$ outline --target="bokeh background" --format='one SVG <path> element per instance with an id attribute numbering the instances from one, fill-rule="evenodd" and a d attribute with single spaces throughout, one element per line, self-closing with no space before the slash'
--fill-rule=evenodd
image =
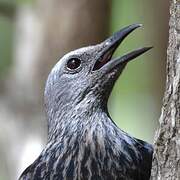
<path id="1" fill-rule="evenodd" d="M 113 119 L 117 123 L 119 127 L 136 137 L 152 143 L 155 131 L 158 124 L 165 82 L 165 73 L 166 51 L 168 36 L 169 1 L 160 0 L 138 0 L 134 1 L 130 0 L 67 0 L 21 0 L 17 1 L 7 0 L 0 0 L 0 126 L 0 180 L 16 180 L 24 168 L 34 161 L 41 151 L 46 142 L 47 134 L 46 135 L 47 125 L 43 108 L 43 94 L 45 81 L 50 70 L 60 57 L 67 52 L 80 47 L 98 43 L 114 32 L 127 25 L 134 23 L 143 23 L 143 28 L 137 30 L 130 35 L 122 44 L 116 52 L 115 56 L 123 54 L 133 49 L 144 46 L 154 46 L 154 49 L 145 54 L 129 64 L 116 84 L 111 95 L 108 105 L 110 113 Z"/>

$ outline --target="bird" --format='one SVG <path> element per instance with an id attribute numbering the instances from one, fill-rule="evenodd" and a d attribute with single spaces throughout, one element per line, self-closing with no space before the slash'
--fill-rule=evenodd
<path id="1" fill-rule="evenodd" d="M 109 97 L 116 81 L 119 77 L 129 61 L 134 59 L 152 48 L 153 47 L 145 47 L 137 49 L 117 58 L 112 58 L 115 51 L 124 39 L 134 30 L 142 26 L 141 24 L 132 24 L 121 29 L 108 38 L 98 44 L 85 47 L 69 52 L 62 57 L 52 69 L 49 75 L 45 86 L 44 99 L 45 108 L 48 125 L 48 134 L 47 143 L 37 159 L 28 167 L 24 171 L 18 180 L 110 180 L 148 180 L 150 177 L 153 149 L 152 145 L 144 141 L 131 136 L 118 127 L 112 119 L 108 111 L 107 105 Z"/>

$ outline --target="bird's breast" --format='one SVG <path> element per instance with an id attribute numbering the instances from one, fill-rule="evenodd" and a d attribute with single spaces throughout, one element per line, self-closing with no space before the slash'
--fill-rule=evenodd
<path id="1" fill-rule="evenodd" d="M 65 177 L 68 179 L 93 179 L 91 180 L 98 179 L 98 180 L 105 179 L 123 179 L 127 176 L 127 172 L 129 172 L 129 180 L 131 179 L 130 174 L 135 172 L 137 163 L 134 160 L 136 156 L 136 152 L 133 151 L 133 147 L 130 151 L 127 147 L 124 147 L 128 144 L 123 144 L 124 140 L 120 139 L 123 137 L 118 137 L 118 133 L 113 132 L 110 128 L 107 132 L 106 128 L 103 128 L 98 125 L 92 129 L 85 129 L 83 132 L 62 137 L 62 139 L 57 143 L 53 144 L 49 148 L 49 153 L 51 156 L 47 161 L 47 167 L 51 167 L 51 169 L 46 169 L 48 175 L 50 173 L 53 180 L 57 177 Z M 134 159 L 131 157 L 134 156 Z"/>

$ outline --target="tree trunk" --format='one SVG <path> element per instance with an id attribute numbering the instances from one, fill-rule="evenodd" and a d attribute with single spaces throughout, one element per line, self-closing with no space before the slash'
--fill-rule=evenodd
<path id="1" fill-rule="evenodd" d="M 154 153 L 153 160 L 151 178 L 153 180 L 166 180 L 164 179 L 173 180 L 180 180 L 180 0 L 171 0 L 170 13 L 170 19 L 169 24 L 170 28 L 169 33 L 169 46 L 167 52 L 167 59 L 166 76 L 167 74 L 166 87 L 163 102 L 162 110 L 160 120 L 159 119 L 160 126 L 157 131 L 155 137 Z"/>

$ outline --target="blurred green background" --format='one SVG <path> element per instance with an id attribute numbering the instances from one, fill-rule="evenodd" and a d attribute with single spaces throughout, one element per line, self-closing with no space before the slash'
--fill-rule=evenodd
<path id="1" fill-rule="evenodd" d="M 140 0 L 135 2 L 122 0 L 121 1 L 115 0 L 112 3 L 112 13 L 110 26 L 111 32 L 113 32 L 127 24 L 139 23 L 143 24 L 143 28 L 138 30 L 132 35 L 127 38 L 124 43 L 117 52 L 117 55 L 130 51 L 132 49 L 144 46 L 153 46 L 154 48 L 149 52 L 130 63 L 119 80 L 116 85 L 109 103 L 109 108 L 112 116 L 121 128 L 138 138 L 143 139 L 152 143 L 156 126 L 158 125 L 158 119 L 160 115 L 160 108 L 162 100 L 162 96 L 164 85 L 165 54 L 167 42 L 167 39 L 162 39 L 162 32 L 157 30 L 162 29 L 164 19 L 166 18 L 166 26 L 168 21 L 167 16 L 165 16 L 161 20 L 161 11 L 152 5 L 161 5 L 155 2 L 151 2 Z M 164 30 L 164 35 L 168 35 L 166 33 Z M 162 11 L 165 11 L 164 7 Z"/>
<path id="2" fill-rule="evenodd" d="M 168 2 L 154 0 L 150 1 L 138 0 L 134 1 L 128 0 L 113 0 L 107 2 L 109 9 L 107 22 L 108 26 L 107 29 L 108 33 L 104 31 L 105 37 L 127 25 L 135 23 L 139 23 L 143 24 L 143 28 L 138 29 L 129 36 L 127 38 L 118 49 L 114 56 L 121 55 L 139 47 L 148 46 L 155 46 L 152 50 L 133 61 L 129 63 L 122 75 L 117 82 L 112 93 L 108 104 L 109 110 L 113 120 L 117 123 L 119 127 L 128 132 L 133 136 L 147 141 L 152 143 L 156 127 L 157 127 L 160 114 L 163 92 L 165 84 L 165 73 L 166 51 L 168 36 Z M 37 17 L 42 17 L 40 5 L 39 1 L 31 0 L 25 1 L 21 0 L 17 1 L 5 0 L 0 0 L 0 96 L 0 122 L 2 125 L 2 130 L 0 130 L 0 180 L 16 179 L 19 174 L 27 165 L 19 162 L 25 150 L 23 148 L 31 136 L 39 139 L 40 147 L 36 153 L 38 155 L 46 141 L 46 129 L 45 118 L 40 118 L 38 114 L 34 119 L 41 119 L 40 122 L 35 120 L 30 121 L 27 117 L 28 115 L 38 111 L 38 107 L 42 108 L 42 98 L 36 103 L 36 96 L 43 93 L 43 88 L 47 73 L 40 72 L 25 70 L 24 67 L 33 66 L 32 69 L 33 70 L 41 66 L 40 62 L 38 66 L 34 66 L 29 62 L 20 68 L 21 60 L 17 60 L 19 56 L 24 57 L 18 59 L 29 59 L 26 55 L 26 51 L 30 46 L 19 45 L 19 41 L 21 42 L 24 35 L 19 29 L 19 23 L 27 24 L 27 32 L 31 33 L 31 22 L 33 25 L 33 15 L 26 19 L 18 21 L 17 19 L 22 16 L 25 8 L 29 13 L 34 12 Z M 36 85 L 42 80 L 43 84 L 41 89 L 35 88 L 35 90 L 30 90 L 26 83 L 32 87 L 35 80 L 37 80 Z M 84 40 L 76 46 L 71 46 L 70 49 L 77 48 L 90 41 Z M 49 33 L 54 29 L 58 32 L 58 30 L 65 26 L 59 27 L 50 27 Z M 48 17 L 51 22 L 50 16 L 47 12 L 42 18 Z M 34 40 L 36 41 L 39 36 L 42 38 L 47 34 L 40 34 Z M 29 151 L 24 158 L 27 159 L 31 156 Z M 46 72 L 52 67 L 56 59 L 52 56 L 55 60 L 51 64 Z M 66 47 L 62 50 L 63 53 L 69 50 Z M 93 8 L 91 13 L 96 13 L 96 8 Z M 49 46 L 44 50 L 54 49 Z M 46 69 L 46 64 L 39 69 Z M 37 79 L 38 75 L 42 76 L 41 80 Z M 55 57 L 60 57 L 58 54 L 59 48 Z M 21 112 L 27 112 L 22 117 Z M 26 76 L 30 78 L 26 82 Z M 36 90 L 39 92 L 32 95 Z M 17 52 L 23 51 L 21 55 Z M 15 78 L 17 73 L 19 78 Z M 32 152 L 37 150 L 32 148 Z M 35 157 L 31 157 L 31 162 Z M 25 128 L 29 127 L 29 131 Z M 59 3 L 66 3 L 64 1 Z M 64 32 L 68 31 L 67 28 Z M 21 50 L 17 47 L 20 46 Z M 27 9 L 30 8 L 30 12 Z"/>

